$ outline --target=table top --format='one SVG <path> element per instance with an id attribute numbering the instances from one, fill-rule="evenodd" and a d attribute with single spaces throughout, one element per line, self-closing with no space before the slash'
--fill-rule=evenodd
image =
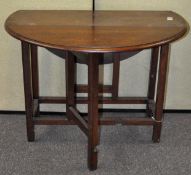
<path id="1" fill-rule="evenodd" d="M 149 48 L 171 42 L 176 40 L 183 36 L 187 32 L 188 28 L 187 22 L 179 15 L 170 11 L 97 11 L 94 13 L 91 11 L 75 11 L 67 10 L 69 11 L 59 10 L 22 10 L 16 12 L 9 16 L 5 23 L 5 27 L 8 33 L 17 39 L 45 47 L 63 49 L 63 50 L 87 52 L 114 52 L 138 50 Z"/>

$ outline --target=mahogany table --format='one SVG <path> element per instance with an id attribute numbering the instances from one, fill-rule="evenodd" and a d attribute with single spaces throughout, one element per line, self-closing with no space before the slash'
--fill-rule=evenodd
<path id="1" fill-rule="evenodd" d="M 91 171 L 97 169 L 97 159 L 100 130 L 99 129 L 100 125 L 113 125 L 117 124 L 128 125 L 149 125 L 153 126 L 153 141 L 159 143 L 163 118 L 163 105 L 165 94 L 165 87 L 167 67 L 170 43 L 180 38 L 187 32 L 188 28 L 186 21 L 179 15 L 170 11 L 98 11 L 94 12 L 90 11 L 64 11 L 27 10 L 23 11 L 18 11 L 9 16 L 5 24 L 5 27 L 8 33 L 21 41 L 22 47 L 23 72 L 25 97 L 26 117 L 27 133 L 28 141 L 34 141 L 34 125 L 77 125 L 88 138 L 88 166 Z M 107 86 L 98 85 L 99 60 L 103 58 L 104 54 L 109 53 L 137 52 L 148 48 L 152 49 L 148 90 L 148 95 L 145 97 L 107 97 L 99 96 L 98 93 L 108 91 Z M 39 46 L 66 52 L 66 97 L 59 97 L 39 96 L 39 90 L 37 48 Z M 98 104 L 146 104 L 147 113 L 147 117 L 143 118 L 120 118 L 114 117 L 100 118 L 98 115 Z M 74 53 L 85 54 L 88 64 L 88 86 L 81 86 L 80 91 L 75 83 L 75 71 L 76 57 Z M 61 103 L 66 104 L 66 110 L 67 118 L 53 118 L 39 117 L 39 103 Z M 76 104 L 88 104 L 88 117 L 82 117 L 76 107 Z M 76 90 L 83 92 L 88 92 L 88 97 L 76 97 Z M 116 61 L 120 57 L 115 57 Z"/>

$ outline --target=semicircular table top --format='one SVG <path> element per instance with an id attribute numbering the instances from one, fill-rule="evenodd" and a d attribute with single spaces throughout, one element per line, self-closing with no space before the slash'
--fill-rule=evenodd
<path id="1" fill-rule="evenodd" d="M 187 32 L 188 28 L 187 22 L 179 15 L 170 11 L 97 11 L 93 13 L 92 11 L 50 10 L 22 10 L 16 12 L 9 16 L 5 23 L 5 27 L 8 33 L 20 40 L 28 42 L 45 47 L 54 48 L 65 50 L 87 52 L 114 52 L 139 50 L 169 43 L 178 39 L 184 35 Z"/>

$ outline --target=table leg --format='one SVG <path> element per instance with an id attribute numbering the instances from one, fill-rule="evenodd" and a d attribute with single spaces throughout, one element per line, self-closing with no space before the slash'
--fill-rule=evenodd
<path id="1" fill-rule="evenodd" d="M 66 116 L 67 116 L 70 121 L 71 119 L 71 115 L 73 115 L 69 109 L 70 106 L 75 106 L 75 89 L 76 71 L 75 56 L 70 52 L 66 52 L 65 70 L 66 72 L 66 101 L 67 99 L 66 106 Z"/>
<path id="2" fill-rule="evenodd" d="M 112 96 L 113 98 L 117 98 L 118 96 L 119 86 L 119 82 L 120 66 L 120 53 L 116 53 L 112 55 L 113 57 L 113 72 L 112 87 Z"/>
<path id="3" fill-rule="evenodd" d="M 157 91 L 156 102 L 155 119 L 156 121 L 153 127 L 153 142 L 160 142 L 160 138 L 162 125 L 163 115 L 163 107 L 165 94 L 165 90 L 166 78 L 167 68 L 169 53 L 169 44 L 166 44 L 161 46 L 160 59 L 159 65 L 158 80 Z"/>
<path id="4" fill-rule="evenodd" d="M 23 72 L 24 87 L 25 99 L 25 103 L 26 117 L 27 135 L 28 141 L 34 141 L 35 137 L 34 131 L 33 114 L 33 107 L 32 86 L 31 70 L 30 55 L 30 45 L 26 42 L 22 42 L 22 54 Z"/>
<path id="5" fill-rule="evenodd" d="M 98 90 L 99 64 L 99 57 L 103 55 L 99 54 L 95 53 L 96 54 L 91 54 L 89 55 L 88 66 L 88 127 L 89 131 L 88 136 L 88 167 L 90 170 L 94 170 L 97 169 L 97 162 L 98 156 L 97 158 L 98 151 L 96 146 L 99 144 L 99 134 L 98 115 Z"/>
<path id="6" fill-rule="evenodd" d="M 34 104 L 34 106 L 37 105 L 37 106 L 33 108 L 36 108 L 36 112 L 34 116 L 34 117 L 38 117 L 39 115 L 40 108 L 39 105 L 39 77 L 38 62 L 38 49 L 36 45 L 31 44 L 30 46 L 31 50 L 31 60 L 32 76 L 32 81 L 33 95 L 33 99 L 34 99 L 38 102 Z"/>
<path id="7" fill-rule="evenodd" d="M 150 108 L 149 110 L 149 105 L 150 101 L 154 101 L 155 99 L 155 93 L 156 81 L 157 71 L 158 63 L 159 51 L 159 47 L 154 47 L 152 50 L 152 52 L 150 64 L 149 82 L 148 93 L 148 100 L 149 100 L 147 104 L 147 113 L 150 118 L 151 116 L 152 118 L 153 114 L 151 110 Z"/>

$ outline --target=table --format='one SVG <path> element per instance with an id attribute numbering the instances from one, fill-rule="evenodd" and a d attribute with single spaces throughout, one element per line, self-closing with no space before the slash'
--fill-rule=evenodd
<path id="1" fill-rule="evenodd" d="M 37 10 L 22 10 L 14 13 L 7 18 L 5 25 L 6 31 L 11 35 L 21 41 L 22 49 L 23 74 L 25 97 L 26 117 L 27 135 L 28 141 L 34 141 L 35 137 L 34 130 L 34 125 L 77 125 L 88 138 L 88 166 L 91 171 L 97 169 L 98 151 L 100 129 L 100 125 L 113 125 L 117 124 L 128 125 L 148 125 L 153 126 L 153 142 L 160 142 L 161 129 L 163 120 L 163 106 L 165 94 L 165 87 L 170 43 L 182 37 L 188 31 L 188 26 L 185 20 L 179 15 L 170 11 L 98 11 L 94 12 L 90 11 Z M 152 48 L 148 90 L 148 95 L 145 97 L 108 97 L 98 96 L 98 92 L 104 92 L 101 86 L 98 82 L 99 64 L 99 60 L 106 53 L 115 53 L 140 51 L 147 48 Z M 38 46 L 53 49 L 57 49 L 66 52 L 66 97 L 59 97 L 39 96 L 39 90 L 38 67 Z M 143 118 L 99 118 L 98 107 L 99 103 L 104 104 L 146 104 L 147 108 L 147 117 Z M 88 92 L 88 98 L 84 97 L 76 97 L 75 71 L 76 57 L 72 52 L 84 53 L 88 53 L 88 86 L 81 91 Z M 61 103 L 66 104 L 66 111 L 67 119 L 57 118 L 52 119 L 39 117 L 39 104 L 44 103 Z M 88 104 L 88 117 L 81 116 L 75 104 Z"/>

